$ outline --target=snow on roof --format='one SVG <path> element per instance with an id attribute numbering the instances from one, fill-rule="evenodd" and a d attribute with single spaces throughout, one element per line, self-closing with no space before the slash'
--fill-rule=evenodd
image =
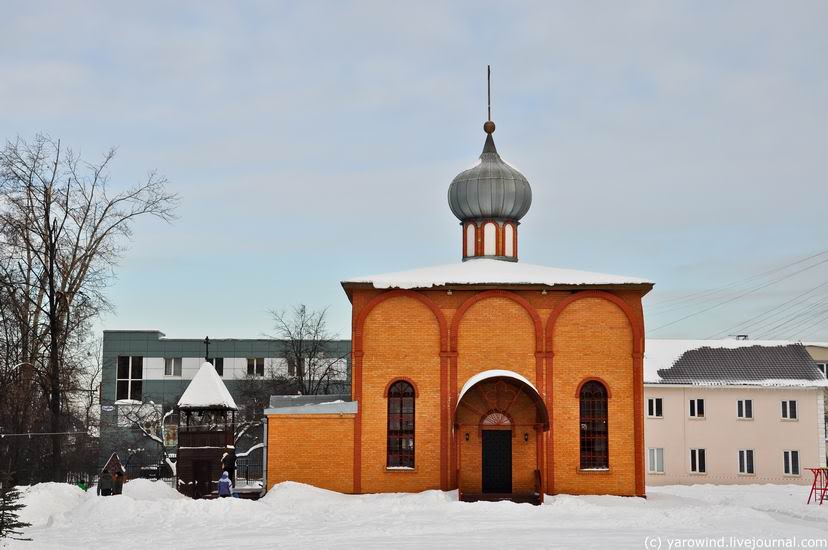
<path id="1" fill-rule="evenodd" d="M 186 409 L 203 408 L 222 408 L 232 410 L 239 410 L 234 400 L 212 364 L 208 362 L 204 362 L 178 401 L 178 407 Z"/>
<path id="2" fill-rule="evenodd" d="M 743 340 L 733 339 L 709 340 L 647 339 L 644 357 L 644 382 L 652 384 L 661 383 L 680 383 L 698 385 L 749 385 L 775 387 L 779 386 L 800 387 L 828 386 L 828 380 L 819 378 L 817 369 L 800 342 L 777 340 Z M 681 375 L 685 380 L 678 382 L 665 377 L 665 370 L 674 368 L 681 361 Z M 742 350 L 741 354 L 728 353 L 723 350 Z M 797 359 L 797 349 L 802 350 L 801 359 Z"/>
<path id="3" fill-rule="evenodd" d="M 396 288 L 404 289 L 425 288 L 455 284 L 537 284 L 551 286 L 651 284 L 651 281 L 636 277 L 629 277 L 548 267 L 523 263 L 484 258 L 480 258 L 457 263 L 397 272 L 352 278 L 345 280 L 342 284 L 368 283 L 379 289 Z"/>
<path id="4" fill-rule="evenodd" d="M 508 370 L 501 370 L 495 369 L 480 372 L 471 377 L 463 386 L 457 400 L 458 406 L 466 392 L 470 390 L 474 386 L 480 382 L 487 379 L 499 377 L 508 377 L 522 382 L 530 387 L 539 395 L 539 393 L 533 384 L 527 379 L 518 373 Z"/>
<path id="5" fill-rule="evenodd" d="M 298 404 L 291 406 L 274 407 L 263 410 L 265 415 L 283 415 L 326 414 L 356 414 L 358 407 L 358 401 L 350 401 L 336 400 L 331 402 Z"/>

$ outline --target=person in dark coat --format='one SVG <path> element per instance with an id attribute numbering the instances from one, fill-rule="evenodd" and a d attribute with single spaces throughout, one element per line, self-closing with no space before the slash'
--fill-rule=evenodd
<path id="1" fill-rule="evenodd" d="M 119 471 L 115 474 L 113 483 L 112 494 L 114 495 L 118 495 L 122 494 L 123 485 L 124 481 L 124 476 L 123 472 Z"/>
<path id="2" fill-rule="evenodd" d="M 224 453 L 221 459 L 221 466 L 223 471 L 227 472 L 230 479 L 234 484 L 236 480 L 235 474 L 236 472 L 236 459 L 235 448 L 231 445 L 227 445 Z"/>
<path id="3" fill-rule="evenodd" d="M 111 473 L 107 471 L 103 471 L 99 475 L 97 486 L 97 496 L 110 496 L 112 493 L 113 479 Z"/>
<path id="4" fill-rule="evenodd" d="M 232 492 L 233 484 L 231 480 L 227 471 L 224 471 L 218 483 L 218 493 L 220 497 L 228 497 L 232 496 Z"/>

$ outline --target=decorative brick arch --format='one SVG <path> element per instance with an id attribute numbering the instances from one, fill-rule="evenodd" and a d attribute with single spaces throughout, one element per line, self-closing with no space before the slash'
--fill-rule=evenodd
<path id="1" fill-rule="evenodd" d="M 604 380 L 599 377 L 590 376 L 583 379 L 578 385 L 575 394 L 575 398 L 580 398 L 581 391 L 584 385 L 590 382 L 597 382 L 601 384 L 604 388 L 608 399 L 612 397 L 612 395 L 609 384 Z M 416 387 L 415 392 L 416 394 Z"/>
<path id="2" fill-rule="evenodd" d="M 375 307 L 386 300 L 398 297 L 407 297 L 412 298 L 420 302 L 430 309 L 438 322 L 439 326 L 440 340 L 440 351 L 445 351 L 447 348 L 447 342 L 446 329 L 447 323 L 445 317 L 439 307 L 431 300 L 425 296 L 412 290 L 399 289 L 381 293 L 375 297 L 367 304 L 362 308 L 354 323 L 353 338 L 352 348 L 354 352 L 363 352 L 363 341 L 364 325 L 368 316 Z"/>
<path id="3" fill-rule="evenodd" d="M 427 297 L 415 291 L 404 289 L 398 289 L 380 293 L 368 302 L 360 311 L 353 323 L 352 354 L 352 398 L 359 403 L 354 423 L 353 493 L 361 493 L 362 461 L 362 412 L 363 406 L 362 383 L 364 348 L 364 326 L 368 316 L 375 307 L 386 300 L 398 297 L 406 297 L 415 299 L 427 307 L 438 321 L 440 341 L 439 349 L 435 350 L 435 355 L 440 355 L 441 399 L 441 428 L 440 432 L 441 446 L 441 466 L 447 463 L 448 444 L 446 403 L 447 399 L 446 381 L 447 359 L 445 352 L 448 348 L 447 323 L 444 315 L 437 305 Z M 441 467 L 441 488 L 447 488 L 447 477 L 445 469 Z M 415 397 L 418 393 L 417 386 L 408 380 L 415 389 Z M 388 386 L 383 393 L 387 396 Z"/>
<path id="4" fill-rule="evenodd" d="M 558 303 L 548 317 L 546 327 L 547 372 L 546 379 L 546 392 L 549 408 L 553 409 L 554 394 L 552 384 L 554 365 L 554 331 L 557 320 L 567 307 L 578 300 L 590 298 L 603 299 L 616 305 L 626 316 L 632 333 L 633 397 L 635 415 L 633 428 L 635 447 L 634 455 L 635 469 L 635 494 L 643 497 L 645 493 L 644 478 L 643 379 L 643 320 L 639 321 L 628 303 L 612 293 L 596 290 L 587 290 L 577 292 Z M 554 494 L 554 468 L 551 461 L 547 478 L 547 491 Z M 547 456 L 553 456 L 553 438 L 547 438 Z M 605 382 L 597 380 L 602 382 L 609 395 L 609 387 Z M 589 380 L 585 379 L 581 384 Z"/>
<path id="5" fill-rule="evenodd" d="M 398 382 L 405 382 L 412 386 L 414 393 L 415 398 L 419 398 L 419 392 L 417 384 L 410 378 L 403 376 L 396 376 L 389 381 L 386 386 L 383 392 L 383 397 L 388 399 L 388 393 L 392 385 Z"/>
<path id="6" fill-rule="evenodd" d="M 542 321 L 540 316 L 531 304 L 522 297 L 513 292 L 502 290 L 489 290 L 477 294 L 466 300 L 460 307 L 453 316 L 449 333 L 450 343 L 450 351 L 457 352 L 458 339 L 460 322 L 469 308 L 480 301 L 490 298 L 495 298 L 499 297 L 509 299 L 521 306 L 529 315 L 534 325 L 535 333 L 535 349 L 536 353 L 542 352 L 543 348 L 543 336 Z"/>
<path id="7" fill-rule="evenodd" d="M 602 299 L 610 302 L 616 305 L 626 316 L 631 329 L 633 342 L 632 347 L 633 354 L 638 354 L 642 353 L 642 328 L 636 319 L 631 307 L 623 300 L 617 296 L 609 292 L 594 290 L 577 292 L 558 303 L 548 317 L 546 328 L 546 349 L 550 352 L 554 352 L 553 342 L 554 329 L 557 321 L 562 312 L 571 304 L 581 299 L 594 298 Z"/>

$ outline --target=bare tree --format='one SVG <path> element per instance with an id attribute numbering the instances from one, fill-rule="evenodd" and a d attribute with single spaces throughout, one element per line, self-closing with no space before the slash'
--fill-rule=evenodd
<path id="1" fill-rule="evenodd" d="M 132 406 L 123 406 L 119 408 L 119 424 L 125 427 L 133 427 L 138 429 L 144 437 L 158 445 L 164 461 L 175 476 L 176 470 L 176 465 L 169 454 L 164 441 L 164 427 L 166 422 L 174 413 L 174 409 L 170 409 L 165 413 L 162 406 L 151 401 L 146 403 L 137 404 Z"/>
<path id="2" fill-rule="evenodd" d="M 151 172 L 143 183 L 117 191 L 112 188 L 108 171 L 116 152 L 110 149 L 98 162 L 87 162 L 46 136 L 37 136 L 31 143 L 20 139 L 7 143 L 0 153 L 0 248 L 0 285 L 13 315 L 16 361 L 41 371 L 39 378 L 44 394 L 51 433 L 51 475 L 56 481 L 62 477 L 61 425 L 65 407 L 65 388 L 73 384 L 67 380 L 68 355 L 86 340 L 91 322 L 108 304 L 104 292 L 112 278 L 113 270 L 131 233 L 132 224 L 138 217 L 153 216 L 166 221 L 172 220 L 176 197 L 165 190 L 166 180 Z"/>
<path id="3" fill-rule="evenodd" d="M 293 308 L 290 312 L 272 311 L 276 333 L 274 337 L 284 341 L 288 371 L 287 376 L 297 382 L 299 393 L 310 395 L 327 393 L 332 383 L 344 379 L 346 372 L 345 356 L 337 356 L 332 350 L 333 337 L 329 334 L 326 324 L 327 308 L 316 311 L 309 310 L 302 304 Z"/>

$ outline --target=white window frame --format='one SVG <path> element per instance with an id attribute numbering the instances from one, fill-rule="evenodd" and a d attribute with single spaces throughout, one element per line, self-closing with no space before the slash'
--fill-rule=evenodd
<path id="1" fill-rule="evenodd" d="M 265 358 L 261 357 L 247 357 L 247 368 L 246 372 L 248 376 L 251 376 L 259 378 L 263 378 L 265 374 Z M 250 361 L 254 361 L 253 365 L 254 367 L 252 374 L 250 371 Z M 261 371 L 260 368 L 259 361 L 261 361 Z"/>
<path id="2" fill-rule="evenodd" d="M 784 476 L 797 477 L 801 476 L 801 467 L 799 450 L 794 450 L 788 449 L 783 451 L 783 472 Z M 794 473 L 793 462 L 794 455 L 796 458 L 796 470 Z"/>
<path id="3" fill-rule="evenodd" d="M 828 378 L 828 363 L 822 362 L 818 362 L 820 363 L 816 363 L 817 366 L 820 371 L 824 377 Z"/>
<path id="4" fill-rule="evenodd" d="M 652 398 L 648 398 L 647 403 L 647 418 L 663 418 L 663 398 L 659 397 Z"/>
<path id="5" fill-rule="evenodd" d="M 483 225 L 483 255 L 488 256 L 493 256 L 497 254 L 498 223 L 490 222 L 485 222 Z"/>
<path id="6" fill-rule="evenodd" d="M 116 384 L 115 393 L 116 401 L 128 401 L 141 402 L 143 397 L 144 361 L 144 356 L 116 356 Z M 121 357 L 126 357 L 128 360 L 128 378 L 121 378 L 120 375 L 119 361 Z M 140 378 L 133 377 L 133 359 L 140 359 L 142 373 Z M 127 396 L 119 398 L 118 393 L 118 386 L 120 382 L 127 382 Z M 133 392 L 133 384 L 137 382 L 141 383 L 141 395 L 139 399 L 134 399 Z"/>
<path id="7" fill-rule="evenodd" d="M 691 474 L 703 475 L 706 474 L 706 450 L 703 448 L 693 448 L 689 450 L 689 470 Z M 695 469 L 693 464 L 695 461 Z M 703 469 L 699 467 L 703 465 Z"/>
<path id="8" fill-rule="evenodd" d="M 737 401 L 737 418 L 741 420 L 753 420 L 753 399 L 741 399 Z M 748 411 L 748 404 L 750 404 L 750 411 Z"/>
<path id="9" fill-rule="evenodd" d="M 660 475 L 665 473 L 664 462 L 664 448 L 648 448 L 648 474 Z"/>
<path id="10" fill-rule="evenodd" d="M 755 460 L 756 454 L 754 449 L 740 449 L 738 452 L 738 467 L 740 475 L 755 475 L 755 467 L 756 465 Z"/>
<path id="11" fill-rule="evenodd" d="M 792 399 L 788 400 L 781 400 L 781 419 L 785 421 L 797 421 L 799 417 L 798 416 L 799 409 L 797 401 L 798 400 Z M 790 405 L 793 404 L 793 407 Z"/>
<path id="12" fill-rule="evenodd" d="M 705 415 L 704 398 L 693 398 L 688 401 L 688 412 L 689 418 L 696 419 L 704 419 Z M 699 414 L 699 409 L 701 409 L 701 414 Z M 701 407 L 698 405 L 701 404 Z"/>
<path id="13" fill-rule="evenodd" d="M 465 243 L 465 257 L 472 257 L 476 256 L 476 225 L 472 223 L 466 226 Z"/>
<path id="14" fill-rule="evenodd" d="M 182 357 L 164 357 L 164 377 L 182 377 Z M 167 369 L 169 365 L 171 368 Z"/>
<path id="15" fill-rule="evenodd" d="M 514 257 L 514 235 L 515 227 L 510 223 L 506 223 L 503 228 L 504 236 L 504 255 L 508 257 Z"/>

